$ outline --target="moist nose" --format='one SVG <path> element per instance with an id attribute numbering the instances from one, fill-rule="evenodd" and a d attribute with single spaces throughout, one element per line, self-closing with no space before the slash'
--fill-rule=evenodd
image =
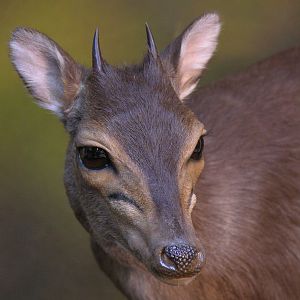
<path id="1" fill-rule="evenodd" d="M 193 246 L 186 244 L 180 244 L 178 245 L 170 245 L 163 248 L 161 255 L 161 265 L 171 273 L 176 273 L 176 275 L 185 275 L 190 276 L 198 273 L 203 265 L 205 260 L 203 251 L 200 250 Z"/>

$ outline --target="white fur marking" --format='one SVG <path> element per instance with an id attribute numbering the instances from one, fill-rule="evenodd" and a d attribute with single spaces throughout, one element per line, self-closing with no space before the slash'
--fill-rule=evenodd
<path id="1" fill-rule="evenodd" d="M 189 214 L 191 214 L 194 207 L 197 201 L 197 198 L 195 194 L 193 193 L 191 197 L 191 202 L 189 208 Z"/>

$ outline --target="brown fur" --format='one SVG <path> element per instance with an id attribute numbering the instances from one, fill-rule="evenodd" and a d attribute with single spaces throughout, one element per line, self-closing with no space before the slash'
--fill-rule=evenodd
<path id="1" fill-rule="evenodd" d="M 252 67 L 246 71 L 201 89 L 192 96 L 189 105 L 204 123 L 211 133 L 206 139 L 206 166 L 197 187 L 198 202 L 193 213 L 193 221 L 197 235 L 203 239 L 207 255 L 207 264 L 195 281 L 185 287 L 177 287 L 167 286 L 155 279 L 146 271 L 134 267 L 132 262 L 128 265 L 109 265 L 108 269 L 104 268 L 112 276 L 120 275 L 114 280 L 131 299 L 280 299 L 299 299 L 300 295 L 299 279 L 300 275 L 300 149 L 300 47 L 286 51 Z M 101 266 L 109 262 L 103 262 L 96 247 L 95 254 Z"/>
<path id="2" fill-rule="evenodd" d="M 148 54 L 141 65 L 122 68 L 116 68 L 106 65 L 103 74 L 81 68 L 59 46 L 42 34 L 24 29 L 15 31 L 11 44 L 12 58 L 17 70 L 41 105 L 55 111 L 61 118 L 70 135 L 65 171 L 65 185 L 70 202 L 78 219 L 90 234 L 93 252 L 100 266 L 129 299 L 207 299 L 211 300 L 234 299 L 300 299 L 300 184 L 300 49 L 296 48 L 277 55 L 252 67 L 248 70 L 201 89 L 191 95 L 186 107 L 179 99 L 173 80 L 180 60 L 179 49 L 184 33 L 161 54 L 161 61 Z M 185 286 L 170 286 L 163 282 L 158 263 L 162 247 L 182 242 L 206 247 L 206 265 L 195 280 Z M 76 147 L 88 144 L 104 148 L 111 154 L 116 170 L 89 171 L 80 165 Z M 53 71 L 46 74 L 42 83 L 29 81 L 31 75 L 22 69 L 22 55 L 18 51 L 29 46 L 23 43 L 28 33 L 35 41 L 35 50 L 39 63 Z M 197 162 L 189 159 L 200 135 L 204 133 L 204 124 L 209 133 L 205 140 L 205 169 L 203 159 Z M 199 200 L 190 216 L 191 195 L 194 190 Z M 114 192 L 125 196 L 119 201 L 110 197 Z M 196 76 L 194 72 L 191 84 L 195 84 Z M 44 99 L 51 90 L 53 97 Z M 207 16 L 214 22 L 218 19 Z M 195 184 L 201 172 L 200 181 Z"/>

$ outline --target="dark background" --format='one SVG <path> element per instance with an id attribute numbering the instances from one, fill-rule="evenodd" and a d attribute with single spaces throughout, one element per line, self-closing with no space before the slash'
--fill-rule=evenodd
<path id="1" fill-rule="evenodd" d="M 226 1 L 222 0 L 148 1 L 89 0 L 85 1 L 0 1 L 0 85 L 1 95 L 0 118 L 0 293 L 0 299 L 45 299 L 124 299 L 105 276 L 99 270 L 90 252 L 88 236 L 76 220 L 68 204 L 64 191 L 62 178 L 63 174 L 64 155 L 68 137 L 61 125 L 51 113 L 41 110 L 31 100 L 9 62 L 7 45 L 12 30 L 17 26 L 29 26 L 46 33 L 60 44 L 80 62 L 89 66 L 91 59 L 91 41 L 95 27 L 100 26 L 102 50 L 105 57 L 110 63 L 117 64 L 136 62 L 141 58 L 145 50 L 145 35 L 144 26 L 145 20 L 150 24 L 160 50 L 194 18 L 208 11 L 218 11 L 224 24 L 217 53 L 205 74 L 201 84 L 206 83 L 242 69 L 255 62 L 283 49 L 300 44 L 300 0 L 283 1 L 277 0 L 238 0 Z"/>

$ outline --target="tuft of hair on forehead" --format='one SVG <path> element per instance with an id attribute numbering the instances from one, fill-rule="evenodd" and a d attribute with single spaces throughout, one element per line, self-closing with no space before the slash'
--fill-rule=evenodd
<path id="1" fill-rule="evenodd" d="M 130 106 L 132 104 L 136 104 L 144 102 L 152 102 L 159 98 L 168 99 L 171 94 L 172 100 L 177 99 L 167 74 L 165 73 L 159 60 L 153 59 L 150 54 L 146 54 L 141 64 L 117 67 L 109 65 L 106 68 L 105 73 L 91 73 L 87 81 L 88 89 L 89 93 L 100 105 L 104 104 L 108 106 L 117 104 Z"/>

